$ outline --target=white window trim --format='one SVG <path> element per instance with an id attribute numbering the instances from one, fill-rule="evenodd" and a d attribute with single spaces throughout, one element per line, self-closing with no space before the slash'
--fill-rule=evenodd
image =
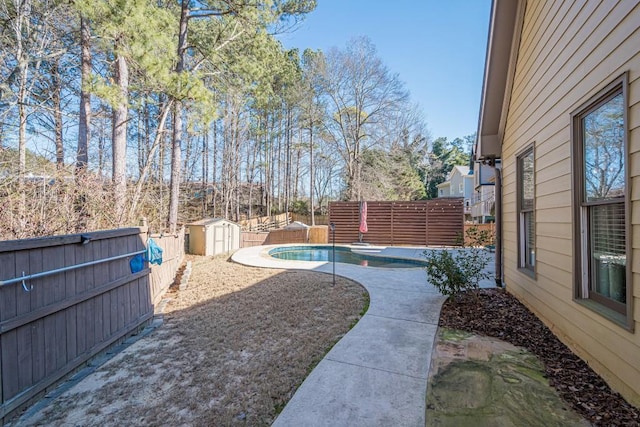
<path id="1" fill-rule="evenodd" d="M 537 259 L 534 259 L 533 265 L 528 265 L 526 261 L 526 235 L 527 229 L 525 221 L 525 212 L 533 212 L 534 240 L 534 245 L 533 243 L 534 253 L 537 257 L 537 238 L 535 238 L 537 233 L 535 210 L 536 212 L 535 181 L 536 177 L 535 168 L 535 143 L 533 142 L 528 145 L 520 152 L 516 155 L 516 189 L 517 227 L 518 249 L 518 270 L 536 279 L 536 269 Z M 531 210 L 523 211 L 521 204 L 521 198 L 523 191 L 523 184 L 521 174 L 521 159 L 529 155 L 533 155 L 533 206 Z"/>
<path id="2" fill-rule="evenodd" d="M 572 174 L 574 239 L 574 276 L 576 283 L 574 291 L 574 301 L 582 304 L 629 331 L 634 331 L 633 306 L 633 284 L 631 270 L 631 262 L 626 262 L 626 294 L 625 313 L 621 313 L 610 308 L 604 304 L 591 298 L 590 293 L 590 286 L 589 245 L 587 236 L 588 230 L 588 210 L 583 205 L 583 169 L 582 140 L 577 140 L 583 136 L 580 128 L 581 120 L 588 113 L 615 96 L 621 91 L 624 99 L 623 104 L 624 108 L 623 117 L 625 153 L 625 194 L 624 198 L 626 238 L 625 244 L 627 257 L 632 257 L 631 240 L 630 186 L 630 167 L 628 117 L 629 106 L 628 91 L 628 73 L 626 72 L 594 95 L 589 97 L 587 101 L 571 113 L 571 146 L 573 162 Z"/>

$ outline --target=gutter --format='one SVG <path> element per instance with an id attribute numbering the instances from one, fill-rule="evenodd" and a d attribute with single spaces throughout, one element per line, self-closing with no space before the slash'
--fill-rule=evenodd
<path id="1" fill-rule="evenodd" d="M 502 174 L 501 163 L 497 163 L 494 165 L 495 175 L 495 214 L 496 234 L 495 267 L 495 281 L 497 287 L 504 287 L 502 267 L 502 249 L 503 245 L 502 240 L 503 227 L 502 218 Z"/>

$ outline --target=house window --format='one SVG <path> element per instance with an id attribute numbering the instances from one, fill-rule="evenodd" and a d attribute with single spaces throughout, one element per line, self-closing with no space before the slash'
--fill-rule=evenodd
<path id="1" fill-rule="evenodd" d="M 518 267 L 530 272 L 534 272 L 535 266 L 535 225 L 534 192 L 535 179 L 534 170 L 534 154 L 533 145 L 517 157 L 517 173 L 518 181 L 517 186 L 518 196 L 518 238 L 519 242 L 518 261 Z"/>
<path id="2" fill-rule="evenodd" d="M 600 93 L 582 108 L 572 115 L 573 123 L 575 212 L 574 212 L 576 255 L 575 267 L 577 284 L 576 296 L 580 299 L 596 302 L 602 308 L 597 311 L 619 322 L 629 324 L 630 311 L 627 305 L 631 295 L 627 285 L 628 281 L 627 255 L 629 251 L 627 207 L 627 167 L 628 151 L 626 137 L 627 130 L 626 115 L 626 98 L 627 76 L 624 75 Z"/>
<path id="3" fill-rule="evenodd" d="M 463 187 L 463 183 L 460 183 L 459 186 L 459 192 L 462 193 L 463 193 L 464 188 Z"/>

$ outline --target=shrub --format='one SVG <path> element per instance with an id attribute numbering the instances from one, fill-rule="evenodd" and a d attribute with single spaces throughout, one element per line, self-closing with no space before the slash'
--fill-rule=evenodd
<path id="1" fill-rule="evenodd" d="M 488 241 L 488 236 L 482 231 L 473 228 L 467 231 L 467 236 L 472 243 L 470 247 L 464 249 L 448 250 L 429 250 L 424 252 L 427 264 L 426 270 L 431 282 L 442 294 L 451 297 L 467 291 L 477 291 L 481 279 L 490 279 L 491 275 L 484 270 L 492 259 L 486 250 L 478 246 Z"/>
<path id="2" fill-rule="evenodd" d="M 490 275 L 484 270 L 490 261 L 487 251 L 481 248 L 476 248 L 472 247 L 453 251 L 445 250 L 429 250 L 424 252 L 427 264 L 426 271 L 432 284 L 445 296 L 456 296 L 462 292 L 469 291 L 474 291 L 478 289 L 480 280 L 490 278 Z"/>
<path id="3" fill-rule="evenodd" d="M 475 226 L 469 228 L 466 232 L 466 241 L 468 242 L 468 246 L 485 246 L 494 244 L 494 236 L 492 232 L 483 228 L 482 230 Z"/>

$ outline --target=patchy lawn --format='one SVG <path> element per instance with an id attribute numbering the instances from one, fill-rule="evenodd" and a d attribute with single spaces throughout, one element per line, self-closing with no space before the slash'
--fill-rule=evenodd
<path id="1" fill-rule="evenodd" d="M 222 258 L 193 258 L 193 269 L 187 290 L 171 292 L 166 296 L 172 300 L 166 305 L 163 326 L 147 337 L 133 344 L 27 422 L 31 425 L 92 425 L 96 426 L 145 425 L 270 425 L 308 373 L 336 341 L 340 339 L 361 316 L 368 304 L 368 294 L 358 283 L 338 277 L 333 288 L 331 276 L 320 273 L 251 268 L 228 262 Z"/>

